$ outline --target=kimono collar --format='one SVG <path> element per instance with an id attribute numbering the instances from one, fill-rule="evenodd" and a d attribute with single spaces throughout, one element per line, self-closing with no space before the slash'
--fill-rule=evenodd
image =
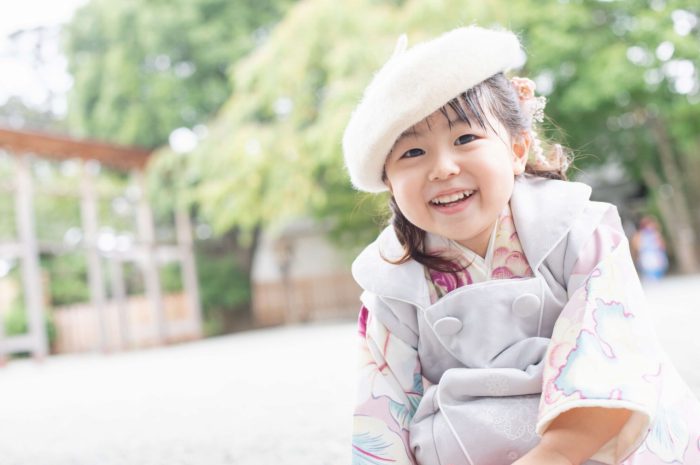
<path id="1" fill-rule="evenodd" d="M 577 218 L 583 211 L 590 197 L 591 187 L 581 183 L 546 179 L 528 175 L 517 176 L 510 202 L 513 219 L 524 253 L 533 272 L 537 274 L 537 270 L 546 257 L 567 234 Z M 391 225 L 383 230 L 375 241 L 364 249 L 352 264 L 353 277 L 362 288 L 378 295 L 389 297 L 426 308 L 430 305 L 430 297 L 423 266 L 414 260 L 398 265 L 387 262 L 384 258 L 395 261 L 403 255 L 403 250 Z M 427 240 L 438 242 L 447 240 L 438 236 L 430 235 Z"/>

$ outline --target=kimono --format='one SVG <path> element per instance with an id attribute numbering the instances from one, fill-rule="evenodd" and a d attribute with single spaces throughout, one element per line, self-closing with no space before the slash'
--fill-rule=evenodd
<path id="1" fill-rule="evenodd" d="M 660 465 L 669 463 L 700 465 L 700 404 L 679 376 L 658 344 L 615 206 L 590 200 L 590 187 L 581 184 L 518 175 L 510 202 L 495 225 L 485 259 L 443 238 L 428 235 L 428 249 L 451 257 L 466 268 L 458 274 L 432 272 L 413 260 L 399 265 L 387 262 L 402 256 L 402 248 L 390 226 L 353 263 L 353 277 L 363 289 L 359 326 L 361 357 L 353 436 L 353 464 L 509 465 L 535 446 L 552 421 L 568 409 L 583 407 L 625 408 L 633 413 L 618 434 L 596 452 L 586 464 Z"/>

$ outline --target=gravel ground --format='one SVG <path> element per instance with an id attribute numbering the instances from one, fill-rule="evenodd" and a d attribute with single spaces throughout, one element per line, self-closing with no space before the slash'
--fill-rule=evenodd
<path id="1" fill-rule="evenodd" d="M 697 396 L 700 398 L 700 275 L 670 277 L 658 282 L 645 284 L 645 289 L 654 320 L 657 333 L 665 350 L 678 370 Z"/>
<path id="2" fill-rule="evenodd" d="M 344 322 L 256 331 L 155 350 L 108 355 L 57 356 L 39 364 L 28 360 L 12 362 L 0 372 L 0 465 L 97 465 L 154 464 L 182 465 L 341 464 L 348 462 L 353 388 L 354 346 L 353 323 Z"/>
<path id="3" fill-rule="evenodd" d="M 349 463 L 350 418 L 354 393 L 355 337 L 354 324 L 348 321 L 262 330 L 152 350 L 106 355 L 54 356 L 41 363 L 25 360 L 12 362 L 0 370 L 0 465 L 222 465 L 301 464 L 340 465 Z M 700 396 L 700 336 L 700 276 L 670 278 L 646 287 L 661 341 L 679 370 Z"/>

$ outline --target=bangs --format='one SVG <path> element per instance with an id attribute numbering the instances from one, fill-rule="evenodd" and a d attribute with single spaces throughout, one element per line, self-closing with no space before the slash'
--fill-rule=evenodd
<path id="1" fill-rule="evenodd" d="M 479 84 L 451 100 L 438 110 L 447 120 L 451 127 L 454 121 L 450 118 L 449 109 L 456 114 L 459 120 L 467 124 L 472 128 L 475 124 L 484 130 L 490 130 L 495 131 L 486 114 L 485 107 L 482 102 L 485 96 L 483 90 L 483 84 Z"/>

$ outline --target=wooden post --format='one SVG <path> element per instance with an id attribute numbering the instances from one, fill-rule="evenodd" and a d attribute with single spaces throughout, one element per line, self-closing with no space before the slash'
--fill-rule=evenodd
<path id="1" fill-rule="evenodd" d="M 110 272 L 110 278 L 111 296 L 116 306 L 119 324 L 120 342 L 121 349 L 128 349 L 131 345 L 131 334 L 129 324 L 130 324 L 127 312 L 126 290 L 125 288 L 123 270 L 123 263 L 115 256 L 109 258 L 108 264 Z"/>
<path id="2" fill-rule="evenodd" d="M 33 183 L 30 160 L 27 155 L 17 156 L 17 184 L 16 203 L 17 229 L 21 247 L 21 265 L 24 296 L 33 355 L 40 359 L 48 354 L 48 342 L 46 333 L 43 300 L 44 295 L 39 260 L 39 254 L 35 227 L 33 201 Z"/>
<path id="3" fill-rule="evenodd" d="M 97 162 L 90 161 L 82 163 L 81 191 L 81 218 L 86 255 L 89 287 L 91 303 L 96 314 L 99 334 L 96 350 L 100 350 L 104 352 L 108 351 L 108 337 L 106 311 L 104 274 L 97 243 L 98 235 L 98 199 L 94 184 L 94 172 L 97 168 Z"/>
<path id="4" fill-rule="evenodd" d="M 192 228 L 188 210 L 177 208 L 175 212 L 176 232 L 178 245 L 180 252 L 181 270 L 184 288 L 189 307 L 194 319 L 193 323 L 195 327 L 195 332 L 199 338 L 202 334 L 202 320 L 199 290 L 193 246 Z"/>
<path id="5" fill-rule="evenodd" d="M 6 354 L 8 353 L 5 344 L 5 337 L 6 339 L 5 330 L 5 324 L 4 319 L 0 318 L 0 367 L 6 365 L 7 359 Z"/>
<path id="6" fill-rule="evenodd" d="M 139 170 L 133 170 L 132 175 L 135 183 L 139 189 L 137 223 L 138 237 L 143 249 L 142 259 L 145 289 L 154 316 L 156 337 L 159 344 L 164 344 L 167 340 L 167 324 L 164 311 L 158 264 L 156 254 L 155 229 L 153 215 L 146 194 L 146 186 L 143 172 Z"/>

